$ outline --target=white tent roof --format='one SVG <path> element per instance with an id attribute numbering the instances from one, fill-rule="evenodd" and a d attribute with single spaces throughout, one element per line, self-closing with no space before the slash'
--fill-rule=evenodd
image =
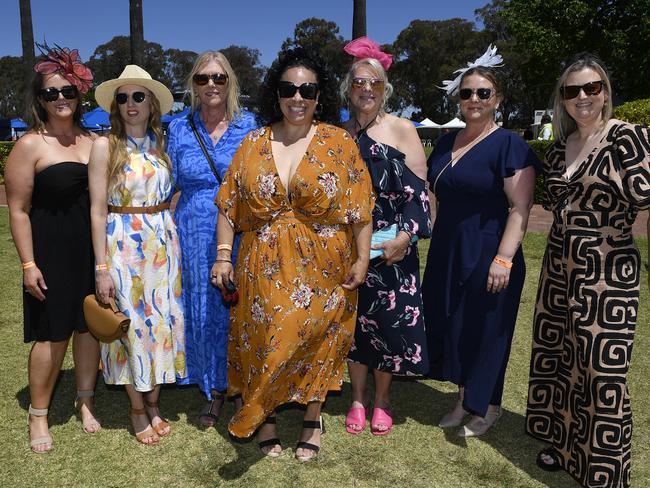
<path id="1" fill-rule="evenodd" d="M 465 128 L 466 126 L 465 122 L 464 122 L 457 118 L 453 118 L 453 119 L 444 124 L 438 127 L 443 128 Z"/>
<path id="2" fill-rule="evenodd" d="M 428 118 L 423 119 L 425 120 L 420 121 L 421 126 L 419 127 L 426 128 L 439 128 L 442 126 L 432 121 Z"/>

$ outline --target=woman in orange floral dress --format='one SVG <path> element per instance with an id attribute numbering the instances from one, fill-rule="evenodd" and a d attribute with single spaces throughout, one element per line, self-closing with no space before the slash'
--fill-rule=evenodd
<path id="1" fill-rule="evenodd" d="M 237 282 L 240 300 L 232 309 L 228 356 L 229 376 L 229 394 L 242 396 L 243 406 L 230 421 L 229 430 L 236 437 L 248 437 L 259 428 L 257 435 L 263 454 L 275 457 L 282 450 L 276 431 L 274 410 L 283 403 L 296 402 L 307 405 L 302 431 L 295 455 L 302 462 L 315 458 L 319 450 L 322 427 L 320 409 L 328 390 L 340 390 L 346 357 L 353 339 L 356 317 L 357 287 L 364 281 L 368 266 L 374 197 L 369 176 L 355 144 L 347 132 L 325 122 L 335 122 L 338 114 L 335 84 L 319 61 L 299 50 L 287 53 L 273 64 L 264 82 L 261 112 L 271 124 L 248 134 L 235 155 L 216 200 L 219 207 L 217 259 L 212 270 L 212 282 L 222 289 L 229 280 Z M 242 232 L 236 271 L 229 262 L 233 232 Z"/>

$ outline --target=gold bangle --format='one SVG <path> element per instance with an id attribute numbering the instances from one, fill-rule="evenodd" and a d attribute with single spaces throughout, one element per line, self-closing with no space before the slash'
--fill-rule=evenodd
<path id="1" fill-rule="evenodd" d="M 97 264 L 95 267 L 95 271 L 105 271 L 108 269 L 107 264 Z"/>
<path id="2" fill-rule="evenodd" d="M 502 258 L 498 256 L 493 257 L 493 262 L 504 267 L 508 269 L 511 269 L 513 265 L 512 261 L 509 261 Z"/>
<path id="3" fill-rule="evenodd" d="M 214 261 L 217 262 L 224 262 L 231 263 L 232 265 L 232 261 L 229 259 L 224 259 L 218 258 Z"/>
<path id="4" fill-rule="evenodd" d="M 36 267 L 36 264 L 34 260 L 33 260 L 26 262 L 22 263 L 22 269 L 25 270 L 34 267 Z"/>
<path id="5" fill-rule="evenodd" d="M 228 244 L 219 244 L 217 247 L 217 252 L 223 250 L 225 250 L 232 251 L 233 249 L 232 245 Z"/>

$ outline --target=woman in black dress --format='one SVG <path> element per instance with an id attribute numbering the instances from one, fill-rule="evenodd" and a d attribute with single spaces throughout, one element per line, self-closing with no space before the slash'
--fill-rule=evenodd
<path id="1" fill-rule="evenodd" d="M 52 449 L 53 441 L 48 428 L 47 415 L 55 383 L 65 356 L 69 339 L 74 331 L 73 348 L 77 394 L 76 406 L 79 410 L 84 431 L 92 434 L 102 428 L 94 416 L 92 404 L 99 360 L 99 344 L 87 330 L 82 311 L 83 297 L 94 292 L 94 282 L 86 167 L 94 136 L 81 128 L 81 97 L 91 86 L 92 74 L 79 60 L 77 50 L 47 49 L 47 59 L 38 63 L 32 88 L 32 129 L 17 142 L 8 158 L 5 176 L 12 234 L 23 268 L 24 294 L 24 342 L 33 342 L 28 364 L 30 393 L 29 422 L 30 445 L 33 452 L 43 453 Z"/>
<path id="2" fill-rule="evenodd" d="M 431 231 L 430 211 L 425 183 L 426 171 L 424 150 L 412 122 L 386 113 L 383 108 L 393 89 L 385 74 L 392 60 L 373 42 L 363 37 L 348 44 L 344 50 L 357 58 L 341 85 L 341 96 L 350 108 L 352 116 L 344 127 L 354 136 L 370 174 L 377 197 L 373 213 L 373 232 L 393 230 L 384 243 L 373 246 L 379 256 L 371 261 L 365 282 L 359 289 L 357 320 L 354 343 L 347 358 L 352 390 L 352 402 L 346 418 L 346 431 L 354 436 L 365 429 L 369 397 L 366 386 L 368 370 L 372 369 L 375 382 L 374 406 L 371 423 L 371 433 L 379 436 L 388 434 L 392 428 L 392 413 L 390 409 L 390 389 L 393 375 L 424 375 L 428 370 L 422 299 L 420 289 L 417 237 L 428 238 Z"/>

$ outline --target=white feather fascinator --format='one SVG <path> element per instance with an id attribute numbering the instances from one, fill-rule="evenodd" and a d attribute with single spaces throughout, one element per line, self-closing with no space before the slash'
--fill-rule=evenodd
<path id="1" fill-rule="evenodd" d="M 480 66 L 485 67 L 499 67 L 503 66 L 503 59 L 501 55 L 497 54 L 497 47 L 490 44 L 485 53 L 473 62 L 468 62 L 467 67 L 458 69 L 453 73 L 458 75 L 452 80 L 444 80 L 441 89 L 445 90 L 449 96 L 455 95 L 458 91 L 462 75 L 467 71 L 472 68 Z"/>

